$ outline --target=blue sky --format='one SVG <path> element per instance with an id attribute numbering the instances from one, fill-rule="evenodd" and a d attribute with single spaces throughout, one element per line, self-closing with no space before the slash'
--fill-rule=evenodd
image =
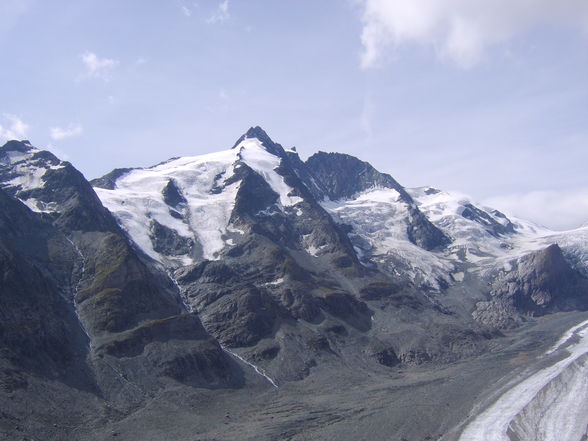
<path id="1" fill-rule="evenodd" d="M 250 125 L 261 125 L 280 144 L 297 147 L 303 157 L 320 150 L 351 153 L 391 174 L 405 186 L 430 185 L 469 194 L 476 199 L 555 228 L 573 228 L 588 221 L 588 3 L 584 0 L 453 0 L 221 0 L 124 0 L 0 0 L 0 141 L 13 137 L 27 138 L 38 147 L 47 148 L 76 165 L 88 178 L 100 176 L 113 168 L 150 165 L 174 156 L 194 155 L 228 148 Z"/>

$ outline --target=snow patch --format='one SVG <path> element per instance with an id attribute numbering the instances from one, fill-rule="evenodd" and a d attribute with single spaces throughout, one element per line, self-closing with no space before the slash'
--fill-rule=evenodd
<path id="1" fill-rule="evenodd" d="M 442 254 L 429 252 L 410 242 L 407 233 L 408 220 L 410 215 L 407 204 L 402 199 L 396 190 L 385 188 L 374 188 L 358 194 L 350 199 L 335 201 L 326 200 L 321 203 L 324 209 L 339 223 L 353 225 L 353 232 L 350 236 L 352 242 L 357 241 L 354 245 L 360 259 L 364 258 L 366 246 L 370 251 L 372 259 L 378 262 L 387 270 L 420 286 L 425 286 L 435 289 L 440 289 L 438 279 L 443 278 L 450 272 L 454 270 L 453 264 L 444 258 Z"/>
<path id="2" fill-rule="evenodd" d="M 192 157 L 179 158 L 147 169 L 134 169 L 117 180 L 115 190 L 94 188 L 105 206 L 116 216 L 135 242 L 149 255 L 157 261 L 162 262 L 169 259 L 154 250 L 151 238 L 149 220 L 154 220 L 178 233 L 181 237 L 196 238 L 202 249 L 202 257 L 211 260 L 218 259 L 218 253 L 228 244 L 224 237 L 228 230 L 229 222 L 240 182 L 225 186 L 221 192 L 213 192 L 213 187 L 224 183 L 226 179 L 232 175 L 237 155 L 235 149 L 222 152 Z M 172 178 L 187 202 L 181 209 L 182 220 L 171 215 L 169 206 L 165 203 L 162 191 Z M 183 261 L 190 263 L 191 258 L 185 255 Z M 217 182 L 220 175 L 224 178 L 221 182 Z M 231 232 L 241 232 L 235 229 Z"/>
<path id="3" fill-rule="evenodd" d="M 263 284 L 262 286 L 275 286 L 283 284 L 285 280 L 283 277 L 281 277 L 273 281 Z"/>
<path id="4" fill-rule="evenodd" d="M 295 196 L 289 196 L 293 189 L 286 184 L 283 177 L 277 173 L 276 169 L 281 165 L 281 158 L 269 153 L 258 139 L 254 138 L 246 138 L 235 148 L 240 152 L 241 158 L 246 164 L 263 177 L 273 190 L 279 195 L 281 206 L 284 207 L 292 206 L 302 202 L 302 198 Z"/>
<path id="5" fill-rule="evenodd" d="M 233 233 L 235 233 L 241 235 L 245 235 L 245 231 L 234 227 L 232 225 L 228 225 L 227 227 L 227 231 Z"/>
<path id="6" fill-rule="evenodd" d="M 452 273 L 452 276 L 455 281 L 462 282 L 464 279 L 465 273 L 463 272 L 455 272 L 457 273 Z"/>
<path id="7" fill-rule="evenodd" d="M 56 164 L 49 163 L 40 165 L 43 161 L 34 159 L 35 154 L 41 151 L 32 148 L 26 152 L 14 151 L 5 152 L 2 157 L 0 163 L 3 167 L 9 169 L 8 174 L 9 179 L 0 184 L 1 187 L 7 189 L 13 189 L 17 198 L 35 212 L 40 212 L 49 213 L 57 211 L 57 205 L 54 203 L 45 203 L 27 195 L 23 197 L 24 194 L 32 190 L 41 189 L 45 187 L 44 177 L 48 170 L 57 170 L 66 167 L 62 161 Z"/>
<path id="8" fill-rule="evenodd" d="M 26 165 L 17 165 L 15 171 L 20 174 L 4 184 L 7 187 L 21 187 L 22 190 L 29 190 L 41 188 L 44 186 L 42 179 L 48 169 Z"/>
<path id="9" fill-rule="evenodd" d="M 31 150 L 26 152 L 14 151 L 8 151 L 2 158 L 1 162 L 5 164 L 9 164 L 11 165 L 25 160 L 31 157 L 37 150 Z"/>

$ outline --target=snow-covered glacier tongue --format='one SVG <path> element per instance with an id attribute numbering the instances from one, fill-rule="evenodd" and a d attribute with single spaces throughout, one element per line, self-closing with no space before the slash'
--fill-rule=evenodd
<path id="1" fill-rule="evenodd" d="M 584 441 L 588 435 L 588 320 L 568 331 L 564 336 L 545 356 L 556 360 L 565 353 L 564 358 L 554 362 L 549 366 L 538 370 L 520 379 L 514 380 L 511 387 L 494 402 L 479 414 L 467 425 L 459 438 L 459 441 Z"/>

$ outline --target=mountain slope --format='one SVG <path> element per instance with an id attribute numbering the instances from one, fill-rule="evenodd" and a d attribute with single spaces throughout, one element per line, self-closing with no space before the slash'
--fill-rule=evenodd
<path id="1" fill-rule="evenodd" d="M 0 148 L 0 265 L 5 284 L 0 287 L 0 369 L 3 398 L 16 400 L 0 417 L 0 428 L 13 440 L 27 415 L 26 401 L 35 401 L 36 427 L 29 432 L 43 439 L 104 439 L 106 427 L 120 427 L 128 432 L 123 439 L 159 439 L 164 426 L 182 439 L 200 432 L 227 439 L 294 438 L 301 431 L 345 426 L 344 420 L 373 425 L 382 399 L 393 412 L 391 421 L 415 420 L 393 404 L 397 396 L 428 403 L 430 389 L 461 395 L 455 379 L 465 373 L 478 384 L 470 367 L 497 351 L 496 375 L 515 347 L 536 349 L 528 324 L 565 322 L 566 315 L 540 321 L 535 318 L 558 312 L 588 308 L 588 228 L 555 233 L 471 202 L 467 197 L 427 187 L 408 189 L 367 163 L 347 155 L 320 152 L 303 162 L 294 149 L 285 149 L 256 126 L 240 137 L 231 150 L 199 156 L 171 159 L 152 167 L 118 169 L 89 183 L 73 166 L 24 142 L 12 141 Z M 354 406 L 344 410 L 338 404 L 343 388 Z M 332 412 L 312 407 L 323 399 L 336 404 Z M 174 415 L 182 415 L 184 426 L 168 427 Z M 70 429 L 52 428 L 51 419 L 68 422 Z M 241 420 L 233 429 L 228 421 L 236 413 Z M 338 432 L 334 439 L 348 439 L 352 432 Z M 446 420 L 437 410 L 431 421 Z M 401 424 L 400 433 L 417 433 Z M 41 394 L 45 401 L 33 400 L 33 394 Z M 51 402 L 72 403 L 60 408 Z"/>
<path id="2" fill-rule="evenodd" d="M 2 321 L 0 362 L 5 393 L 15 393 L 22 397 L 16 404 L 32 400 L 27 394 L 47 387 L 47 381 L 57 381 L 43 394 L 57 402 L 67 400 L 77 407 L 81 393 L 90 394 L 94 407 L 78 413 L 67 406 L 57 408 L 53 405 L 35 409 L 40 415 L 75 415 L 80 419 L 114 409 L 122 415 L 142 405 L 149 396 L 175 384 L 191 384 L 203 387 L 227 387 L 241 384 L 244 376 L 237 365 L 205 331 L 196 315 L 187 312 L 172 281 L 129 242 L 113 217 L 102 205 L 90 185 L 77 170 L 48 153 L 37 150 L 25 142 L 12 141 L 0 148 L 0 264 L 3 280 L 0 290 Z M 23 418 L 28 409 L 17 406 L 4 409 L 16 419 Z"/>
<path id="3" fill-rule="evenodd" d="M 368 272 L 360 263 L 347 236 L 316 201 L 287 163 L 285 150 L 254 128 L 239 140 L 231 150 L 216 154 L 172 160 L 148 169 L 134 169 L 114 181 L 114 190 L 97 188 L 99 196 L 145 252 L 172 270 L 183 291 L 185 299 L 201 315 L 208 330 L 225 345 L 235 347 L 257 346 L 252 357 L 272 358 L 277 365 L 271 370 L 282 379 L 297 378 L 308 373 L 309 366 L 315 364 L 314 352 L 322 356 L 331 352 L 323 331 L 313 330 L 314 324 L 325 322 L 326 315 L 353 328 L 369 329 L 370 315 L 366 305 L 340 285 L 349 274 L 359 279 Z M 305 350 L 316 340 L 323 341 L 316 351 Z M 284 340 L 283 333 L 291 336 Z"/>
<path id="4" fill-rule="evenodd" d="M 440 248 L 448 244 L 450 240 L 444 233 L 433 225 L 418 209 L 409 193 L 389 175 L 380 173 L 369 164 L 351 156 L 341 154 L 319 152 L 308 159 L 306 164 L 312 176 L 321 183 L 327 197 L 332 201 L 347 200 L 353 200 L 355 196 L 368 190 L 379 189 L 387 189 L 392 195 L 396 195 L 396 200 L 405 212 L 403 216 L 407 219 L 406 236 L 409 241 L 427 250 L 431 250 L 435 248 Z"/>
<path id="5" fill-rule="evenodd" d="M 449 360 L 485 350 L 488 328 L 504 326 L 500 320 L 482 320 L 473 312 L 478 302 L 498 300 L 486 286 L 496 270 L 496 258 L 515 261 L 534 249 L 521 243 L 520 238 L 538 237 L 527 224 L 517 224 L 495 210 L 487 211 L 462 198 L 430 188 L 409 190 L 364 162 L 347 155 L 318 153 L 303 163 L 294 150 L 287 150 L 271 140 L 263 130 L 256 126 L 240 137 L 231 150 L 195 157 L 175 158 L 150 168 L 118 170 L 93 182 L 99 197 L 142 249 L 174 274 L 186 302 L 202 317 L 205 328 L 224 344 L 257 363 L 279 381 L 301 378 L 309 374 L 311 368 L 338 364 L 343 357 L 358 357 L 357 339 L 368 339 L 371 359 L 378 364 L 393 364 L 392 359 L 414 364 L 436 359 Z M 469 348 L 455 344 L 469 331 Z M 451 293 L 466 289 L 468 294 L 459 300 Z M 397 330 L 390 332 L 387 323 L 395 323 Z M 515 314 L 528 314 L 528 310 L 515 310 Z"/>

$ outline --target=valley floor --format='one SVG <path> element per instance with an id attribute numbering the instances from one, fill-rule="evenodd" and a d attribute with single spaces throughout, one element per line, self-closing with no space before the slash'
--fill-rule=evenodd
<path id="1" fill-rule="evenodd" d="M 79 428 L 67 438 L 62 438 L 55 432 L 47 439 L 73 439 L 93 441 L 112 439 L 134 441 L 195 441 L 264 440 L 385 441 L 458 440 L 464 427 L 488 405 L 495 401 L 515 377 L 542 362 L 541 356 L 555 343 L 566 330 L 588 318 L 586 313 L 553 314 L 536 320 L 502 338 L 502 348 L 484 356 L 447 365 L 431 365 L 414 368 L 391 368 L 388 375 L 346 372 L 324 369 L 311 375 L 303 381 L 288 383 L 277 389 L 251 374 L 252 386 L 238 390 L 208 390 L 183 388 L 169 391 L 156 397 L 142 409 L 115 423 L 98 422 Z"/>

